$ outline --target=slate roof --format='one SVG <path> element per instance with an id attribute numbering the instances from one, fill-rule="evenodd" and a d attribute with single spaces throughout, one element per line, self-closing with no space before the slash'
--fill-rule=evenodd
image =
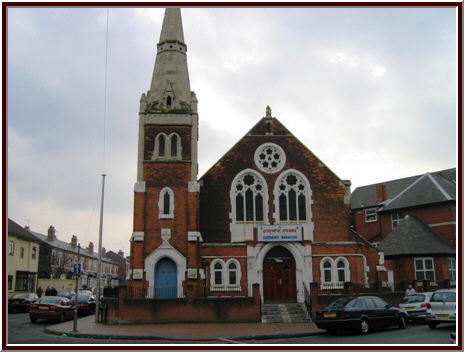
<path id="1" fill-rule="evenodd" d="M 55 248 L 58 248 L 66 251 L 73 252 L 77 254 L 79 248 L 73 246 L 69 243 L 57 239 L 49 240 L 47 236 L 33 231 L 29 231 L 35 238 Z M 84 248 L 80 247 L 80 255 L 91 257 L 98 259 L 98 253 L 95 252 L 91 253 Z M 106 257 L 102 256 L 102 261 L 111 263 L 118 264 L 117 262 L 110 259 Z"/>
<path id="2" fill-rule="evenodd" d="M 11 234 L 15 236 L 24 240 L 31 241 L 40 244 L 40 241 L 35 237 L 27 230 L 12 220 L 8 218 L 8 234 Z"/>
<path id="3" fill-rule="evenodd" d="M 351 209 L 356 209 L 380 206 L 379 211 L 383 211 L 410 207 L 429 204 L 456 200 L 456 168 L 452 168 L 435 172 L 380 183 L 356 188 L 353 192 L 351 198 Z M 376 189 L 378 185 L 385 185 L 385 195 L 387 199 L 381 204 L 376 204 Z"/>
<path id="4" fill-rule="evenodd" d="M 379 251 L 384 251 L 385 256 L 410 255 L 439 254 L 455 254 L 456 250 L 448 244 L 436 233 L 416 216 L 406 216 L 403 222 L 400 223 L 386 238 L 383 242 L 381 242 L 378 248 Z"/>

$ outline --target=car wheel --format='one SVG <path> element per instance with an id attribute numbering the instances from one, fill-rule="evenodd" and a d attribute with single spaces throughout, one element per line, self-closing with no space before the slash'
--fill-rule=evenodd
<path id="1" fill-rule="evenodd" d="M 399 320 L 398 325 L 399 329 L 405 329 L 406 327 L 406 319 L 404 315 L 402 314 L 399 315 Z"/>
<path id="2" fill-rule="evenodd" d="M 369 331 L 369 324 L 367 320 L 368 319 L 362 318 L 359 325 L 359 329 L 362 334 L 367 334 Z"/>
<path id="3" fill-rule="evenodd" d="M 35 323 L 37 320 L 37 318 L 30 317 L 30 321 L 33 323 Z"/>
<path id="4" fill-rule="evenodd" d="M 428 325 L 430 329 L 435 329 L 437 325 L 437 323 L 433 322 L 429 322 Z"/>

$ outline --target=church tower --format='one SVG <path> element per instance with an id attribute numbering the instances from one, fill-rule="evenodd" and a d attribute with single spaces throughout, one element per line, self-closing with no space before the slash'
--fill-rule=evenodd
<path id="1" fill-rule="evenodd" d="M 198 255 L 201 238 L 199 231 L 199 185 L 197 181 L 198 162 L 197 157 L 198 128 L 197 100 L 194 92 L 190 90 L 190 84 L 187 63 L 187 47 L 184 40 L 180 8 L 166 8 L 164 16 L 150 88 L 140 99 L 137 178 L 134 189 L 134 225 L 131 241 L 130 265 L 131 271 L 129 286 L 144 293 L 145 297 L 183 297 L 185 281 L 188 275 L 192 281 L 202 276 Z"/>

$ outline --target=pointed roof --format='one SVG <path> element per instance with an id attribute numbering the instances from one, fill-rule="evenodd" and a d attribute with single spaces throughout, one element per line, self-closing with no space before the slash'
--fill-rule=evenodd
<path id="1" fill-rule="evenodd" d="M 393 230 L 379 246 L 378 250 L 384 252 L 385 256 L 410 255 L 453 254 L 457 251 L 447 243 L 436 233 L 416 216 L 406 216 L 404 220 Z"/>
<path id="2" fill-rule="evenodd" d="M 452 168 L 431 173 L 404 178 L 356 188 L 353 192 L 351 198 L 351 208 L 354 209 L 382 206 L 381 210 L 390 210 L 429 204 L 447 201 L 456 201 L 456 169 Z M 379 204 L 376 203 L 376 190 L 379 185 L 385 186 L 385 191 L 386 201 Z"/>
<path id="3" fill-rule="evenodd" d="M 27 241 L 31 241 L 36 243 L 40 243 L 28 230 L 22 227 L 18 224 L 12 220 L 8 218 L 8 234 L 10 234 L 19 238 L 23 239 Z"/>
<path id="4" fill-rule="evenodd" d="M 184 43 L 183 28 L 182 29 L 181 13 L 180 8 L 166 8 L 162 26 L 161 34 L 160 35 L 159 44 L 168 41 L 176 41 Z"/>
<path id="5" fill-rule="evenodd" d="M 157 45 L 157 53 L 152 78 L 150 89 L 146 96 L 142 94 L 143 109 L 145 113 L 187 113 L 196 110 L 196 100 L 194 94 L 190 89 L 189 77 L 186 52 L 187 52 L 187 47 L 184 42 L 181 14 L 180 8 L 167 8 L 165 12 L 159 43 Z"/>

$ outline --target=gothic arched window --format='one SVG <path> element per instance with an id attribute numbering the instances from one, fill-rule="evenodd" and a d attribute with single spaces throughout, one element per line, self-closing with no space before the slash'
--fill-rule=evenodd
<path id="1" fill-rule="evenodd" d="M 165 218 L 169 218 L 170 219 L 174 218 L 174 194 L 173 192 L 170 188 L 166 187 L 161 190 L 159 197 L 158 205 L 159 211 L 159 217 L 160 219 Z"/>
<path id="2" fill-rule="evenodd" d="M 289 170 L 280 175 L 276 182 L 274 193 L 276 201 L 276 208 L 278 215 L 278 220 L 281 222 L 306 222 L 309 217 L 308 201 L 310 196 L 310 191 L 309 184 L 305 176 L 296 170 Z"/>
<path id="3" fill-rule="evenodd" d="M 336 264 L 337 276 L 338 282 L 349 282 L 350 280 L 350 275 L 349 264 L 348 260 L 344 257 L 340 257 L 336 259 Z"/>
<path id="4" fill-rule="evenodd" d="M 237 175 L 232 184 L 231 193 L 232 212 L 235 213 L 234 221 L 256 222 L 260 222 L 264 221 L 265 210 L 264 212 L 265 199 L 267 196 L 267 189 L 266 184 L 263 178 L 253 170 L 250 169 L 242 171 L 239 175 Z"/>
<path id="5" fill-rule="evenodd" d="M 172 135 L 171 138 L 171 153 L 170 153 L 173 157 L 177 156 L 177 135 Z"/>
<path id="6" fill-rule="evenodd" d="M 166 100 L 166 104 L 168 108 L 171 108 L 172 102 L 172 100 L 170 96 L 168 96 Z"/>
<path id="7" fill-rule="evenodd" d="M 165 136 L 162 134 L 160 134 L 158 140 L 158 155 L 161 157 L 165 156 Z"/>
<path id="8" fill-rule="evenodd" d="M 326 259 L 323 261 L 322 268 L 322 282 L 323 282 L 327 283 L 332 282 L 332 262 L 330 259 Z"/>
<path id="9" fill-rule="evenodd" d="M 220 260 L 217 261 L 212 263 L 213 270 L 212 271 L 212 281 L 213 285 L 223 285 L 223 262 Z"/>

